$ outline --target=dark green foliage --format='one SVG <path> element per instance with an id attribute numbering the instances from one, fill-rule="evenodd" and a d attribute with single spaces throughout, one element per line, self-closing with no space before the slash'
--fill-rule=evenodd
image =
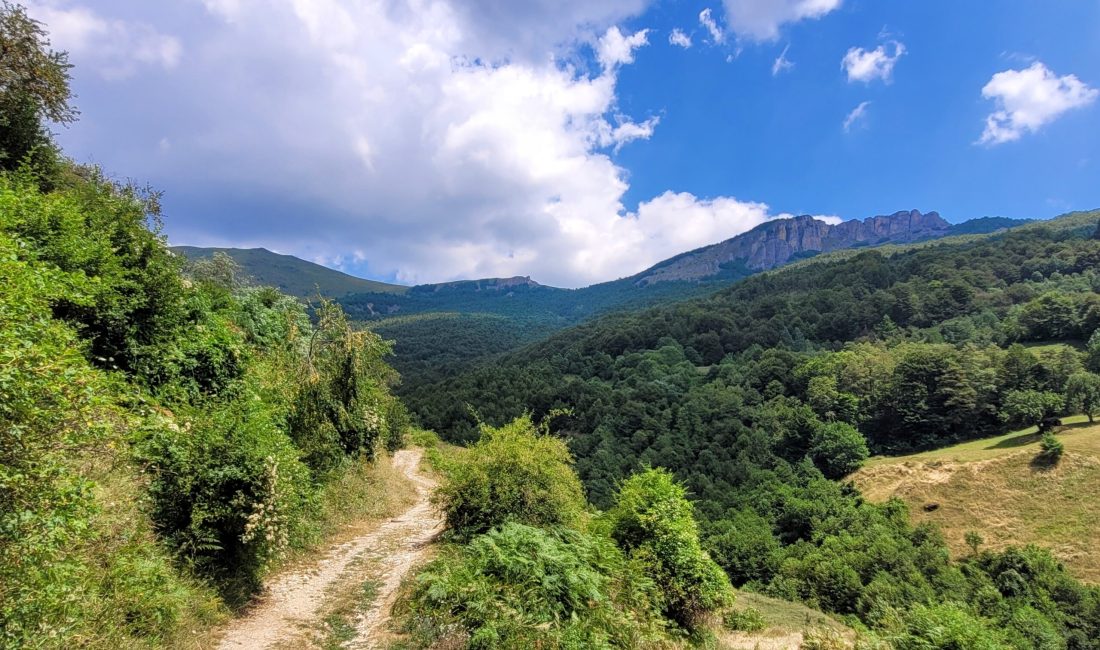
<path id="1" fill-rule="evenodd" d="M 51 50 L 44 27 L 29 17 L 24 8 L 4 0 L 0 5 L 0 170 L 13 170 L 26 162 L 39 173 L 51 174 L 56 172 L 57 154 L 46 125 L 47 121 L 62 124 L 71 123 L 77 113 L 71 106 L 70 71 L 66 53 Z"/>
<path id="2" fill-rule="evenodd" d="M 1043 415 L 1062 415 L 1058 401 L 1081 366 L 1073 345 L 1084 328 L 1036 351 L 1012 343 L 1027 336 L 1017 317 L 1026 304 L 1053 293 L 1066 298 L 1080 316 L 1091 309 L 1100 245 L 1077 233 L 1088 215 L 1075 215 L 1060 223 L 1039 225 L 962 244 L 918 247 L 888 256 L 872 251 L 754 277 L 711 297 L 633 314 L 617 314 L 570 330 L 444 382 L 406 387 L 420 420 L 453 440 L 467 439 L 477 430 L 466 404 L 492 422 L 504 422 L 529 407 L 537 414 L 568 407 L 572 414 L 554 423 L 568 440 L 590 499 L 604 508 L 614 504 L 617 483 L 646 465 L 668 467 L 689 489 L 704 525 L 706 548 L 737 584 L 856 618 L 876 630 L 925 639 L 928 617 L 905 627 L 917 604 L 963 603 L 959 611 L 943 610 L 980 638 L 1017 641 L 1010 617 L 1028 606 L 1042 614 L 1035 629 L 1055 629 L 1063 638 L 1090 638 L 1095 611 L 1068 598 L 1040 607 L 1011 589 L 1012 575 L 992 577 L 980 562 L 952 563 L 942 538 L 934 529 L 912 526 L 902 503 L 868 504 L 851 488 L 826 479 L 845 472 L 827 462 L 833 451 L 850 451 L 852 463 L 862 455 L 854 431 L 877 453 L 926 448 L 1000 431 L 1022 396 L 1039 394 Z M 1095 598 L 1095 591 L 1073 583 L 1081 604 Z"/>
<path id="3" fill-rule="evenodd" d="M 293 523 L 299 519 L 311 493 L 307 470 L 298 460 L 298 453 L 284 433 L 276 428 L 263 402 L 256 403 L 249 390 L 240 397 L 194 413 L 194 420 L 184 415 L 182 433 L 174 422 L 152 420 L 153 429 L 143 433 L 139 447 L 152 479 L 149 489 L 154 505 L 152 515 L 162 536 L 201 574 L 219 583 L 230 602 L 240 603 L 256 590 L 267 565 L 288 547 Z"/>
<path id="4" fill-rule="evenodd" d="M 659 604 L 666 616 L 687 628 L 697 627 L 711 614 L 732 604 L 733 592 L 726 575 L 701 547 L 692 505 L 686 498 L 685 491 L 666 470 L 650 469 L 630 477 L 623 483 L 614 505 L 607 513 L 611 536 L 627 555 L 641 564 L 647 574 L 661 586 Z"/>
<path id="5" fill-rule="evenodd" d="M 863 435 L 854 427 L 843 422 L 827 423 L 819 428 L 814 438 L 810 452 L 815 464 L 827 478 L 839 479 L 859 469 L 870 453 Z"/>
<path id="6" fill-rule="evenodd" d="M 433 495 L 433 501 L 441 508 L 452 531 L 461 538 L 468 538 L 508 522 L 516 522 L 543 527 L 576 525 L 585 507 L 581 485 L 571 467 L 572 459 L 563 441 L 537 431 L 530 419 L 524 416 L 500 428 L 482 427 L 481 439 L 461 459 L 444 467 L 446 479 Z"/>
<path id="7" fill-rule="evenodd" d="M 1085 413 L 1091 423 L 1097 414 L 1100 413 L 1100 375 L 1088 372 L 1080 372 L 1069 376 L 1065 387 L 1067 408 L 1071 411 Z"/>
<path id="8" fill-rule="evenodd" d="M 405 625 L 423 646 L 484 648 L 642 648 L 654 645 L 662 636 L 662 624 L 651 602 L 658 592 L 655 582 L 626 558 L 608 538 L 563 528 L 543 529 L 510 522 L 442 555 L 420 574 L 409 602 L 398 607 L 405 610 Z"/>
<path id="9" fill-rule="evenodd" d="M 390 347 L 372 332 L 352 329 L 339 306 L 324 299 L 316 309 L 318 324 L 304 343 L 306 350 L 303 385 L 297 395 L 288 423 L 290 435 L 303 454 L 304 461 L 318 475 L 337 468 L 348 458 L 363 454 L 372 457 L 379 445 L 394 445 L 402 432 L 398 428 L 407 423 L 404 412 L 393 405 L 386 388 L 397 379 L 392 370 L 381 361 Z M 392 423 L 397 430 L 391 430 L 387 417 L 399 418 Z"/>
<path id="10" fill-rule="evenodd" d="M 1043 433 L 1040 443 L 1040 451 L 1038 458 L 1041 462 L 1051 465 L 1058 463 L 1064 453 L 1064 445 L 1049 430 Z"/>

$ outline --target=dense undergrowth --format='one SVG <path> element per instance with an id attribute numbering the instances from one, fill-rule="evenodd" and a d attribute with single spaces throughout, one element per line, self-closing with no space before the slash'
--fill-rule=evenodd
<path id="1" fill-rule="evenodd" d="M 71 163 L 55 148 L 45 123 L 72 120 L 66 55 L 49 50 L 43 30 L 19 6 L 0 4 L 4 83 L 0 88 L 0 446 L 0 647 L 202 647 L 204 630 L 257 591 L 263 577 L 290 549 L 305 547 L 347 513 L 331 506 L 352 481 L 363 488 L 374 481 L 362 468 L 377 453 L 400 446 L 409 418 L 389 390 L 397 376 L 382 360 L 390 346 L 372 333 L 353 330 L 337 306 L 323 301 L 310 315 L 306 306 L 269 288 L 243 286 L 231 261 L 223 256 L 187 267 L 169 251 L 160 230 L 158 194 L 105 178 L 98 170 Z"/>
<path id="2" fill-rule="evenodd" d="M 290 548 L 314 542 L 327 484 L 381 449 L 398 447 L 408 419 L 388 390 L 394 375 L 381 359 L 389 348 L 374 334 L 353 330 L 334 305 L 321 304 L 314 324 L 303 305 L 271 289 L 239 286 L 226 259 L 185 270 L 150 224 L 152 205 L 132 188 L 118 186 L 88 171 L 72 167 L 48 192 L 29 171 L 0 175 L 0 322 L 0 580 L 0 626 L 5 646 L 108 645 L 121 642 L 161 645 L 182 642 L 182 630 L 215 621 L 225 605 L 243 603 L 256 591 L 265 572 Z"/>
<path id="3" fill-rule="evenodd" d="M 652 469 L 625 481 L 613 509 L 599 514 L 587 506 L 563 442 L 540 431 L 525 417 L 499 428 L 484 427 L 480 441 L 458 456 L 438 459 L 445 479 L 434 498 L 446 517 L 449 541 L 438 558 L 422 570 L 397 608 L 405 629 L 417 647 L 523 648 L 625 648 L 662 647 L 693 636 L 704 636 L 716 613 L 732 604 L 733 592 L 725 575 L 702 549 L 689 500 L 667 472 Z"/>

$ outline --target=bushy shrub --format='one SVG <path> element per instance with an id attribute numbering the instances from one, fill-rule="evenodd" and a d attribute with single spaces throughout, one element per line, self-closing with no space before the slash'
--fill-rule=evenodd
<path id="1" fill-rule="evenodd" d="M 580 482 L 572 468 L 572 459 L 564 442 L 548 435 L 540 434 L 527 415 L 499 428 L 482 425 L 481 439 L 459 458 L 445 466 L 445 479 L 433 495 L 433 501 L 444 513 L 448 526 L 457 536 L 467 538 L 508 522 L 518 522 L 542 527 L 575 525 L 586 506 Z"/>
<path id="2" fill-rule="evenodd" d="M 886 636 L 887 641 L 897 650 L 957 649 L 962 650 L 1002 650 L 1011 647 L 1001 632 L 990 628 L 984 621 L 967 610 L 964 605 L 948 602 L 934 605 L 917 604 L 901 617 L 900 629 Z"/>
<path id="3" fill-rule="evenodd" d="M 629 556 L 645 566 L 648 574 L 661 586 L 660 603 L 664 614 L 686 628 L 696 627 L 714 612 L 732 603 L 734 595 L 728 577 L 701 547 L 692 505 L 687 499 L 684 490 L 666 469 L 648 469 L 625 480 L 607 517 L 612 537 Z"/>
<path id="4" fill-rule="evenodd" d="M 843 422 L 833 422 L 822 425 L 815 434 L 810 451 L 811 456 L 815 464 L 827 478 L 836 479 L 844 477 L 860 468 L 869 455 L 869 451 L 865 438 L 855 427 Z"/>
<path id="5" fill-rule="evenodd" d="M 731 609 L 723 615 L 723 626 L 730 630 L 746 632 L 750 633 L 760 631 L 767 627 L 767 623 L 764 617 L 759 610 L 750 607 L 746 609 L 740 610 Z"/>
<path id="6" fill-rule="evenodd" d="M 421 572 L 409 601 L 398 607 L 405 610 L 406 626 L 423 646 L 485 648 L 643 648 L 660 638 L 662 623 L 651 599 L 656 586 L 626 559 L 610 539 L 563 528 L 541 529 L 513 522 L 476 537 L 465 546 L 451 549 Z"/>
<path id="7" fill-rule="evenodd" d="M 213 580 L 231 603 L 239 603 L 256 591 L 270 562 L 278 557 L 288 546 L 312 493 L 308 472 L 286 434 L 276 427 L 262 401 L 252 400 L 253 392 L 243 389 L 239 398 L 184 411 L 180 418 L 152 415 L 138 438 L 138 452 L 150 476 L 149 492 L 152 498 L 152 515 L 158 531 L 173 549 L 201 575 Z"/>
<path id="8" fill-rule="evenodd" d="M 1037 458 L 1040 462 L 1052 465 L 1059 462 L 1064 453 L 1064 444 L 1055 437 L 1053 433 L 1048 431 L 1043 433 L 1040 443 L 1040 451 Z"/>
<path id="9" fill-rule="evenodd" d="M 342 465 L 347 458 L 361 454 L 372 457 L 379 446 L 391 438 L 391 444 L 397 445 L 408 422 L 403 410 L 393 405 L 394 398 L 388 393 L 388 386 L 396 379 L 396 375 L 383 361 L 391 346 L 371 331 L 353 329 L 339 306 L 330 301 L 322 301 L 316 310 L 318 321 L 305 344 L 304 384 L 298 394 L 288 422 L 293 441 L 303 453 L 303 459 L 318 477 Z M 390 426 L 387 415 L 394 415 L 400 419 Z"/>

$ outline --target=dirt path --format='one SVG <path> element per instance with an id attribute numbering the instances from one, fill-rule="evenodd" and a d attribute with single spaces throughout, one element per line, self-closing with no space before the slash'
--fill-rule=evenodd
<path id="1" fill-rule="evenodd" d="M 442 529 L 442 520 L 429 504 L 428 498 L 435 482 L 419 472 L 422 449 L 396 451 L 392 462 L 416 485 L 418 498 L 416 504 L 400 515 L 383 523 L 371 532 L 335 547 L 323 558 L 309 568 L 282 576 L 270 584 L 263 600 L 244 617 L 233 621 L 226 630 L 218 648 L 225 650 L 247 649 L 253 650 L 291 643 L 300 638 L 325 610 L 326 597 L 342 587 L 371 580 L 378 584 L 374 603 L 356 621 L 357 637 L 352 647 L 370 648 L 384 631 L 390 609 L 401 581 L 423 555 L 427 545 Z"/>

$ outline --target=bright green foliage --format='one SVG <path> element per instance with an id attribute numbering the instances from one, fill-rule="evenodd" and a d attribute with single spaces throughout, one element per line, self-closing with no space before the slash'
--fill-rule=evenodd
<path id="1" fill-rule="evenodd" d="M 642 648 L 655 645 L 662 636 L 662 623 L 653 602 L 658 587 L 607 538 L 563 528 L 543 529 L 510 522 L 444 554 L 421 573 L 410 601 L 404 605 L 406 625 L 423 647 L 587 649 L 592 648 Z"/>
<path id="2" fill-rule="evenodd" d="M 276 424 L 268 404 L 256 398 L 255 389 L 245 389 L 235 398 L 197 410 L 186 409 L 179 419 L 183 426 L 170 419 L 152 419 L 149 427 L 141 433 L 140 454 L 152 478 L 149 489 L 153 502 L 152 516 L 165 540 L 200 574 L 213 580 L 231 603 L 240 603 L 257 590 L 265 570 L 289 546 L 295 525 L 301 521 L 312 493 L 308 471 L 298 459 L 299 452 Z"/>
<path id="3" fill-rule="evenodd" d="M 1065 386 L 1066 396 L 1066 407 L 1069 411 L 1085 413 L 1088 417 L 1089 421 L 1093 422 L 1095 417 L 1100 411 L 1100 375 L 1088 372 L 1080 372 L 1069 376 Z"/>
<path id="4" fill-rule="evenodd" d="M 833 422 L 821 426 L 815 435 L 810 451 L 813 461 L 826 477 L 836 479 L 841 478 L 859 469 L 870 454 L 865 438 L 854 426 L 841 422 Z"/>
<path id="5" fill-rule="evenodd" d="M 1003 635 L 987 627 L 963 605 L 952 603 L 943 603 L 931 606 L 917 605 L 905 616 L 901 631 L 886 638 L 895 650 L 1006 650 L 1012 647 Z"/>
<path id="6" fill-rule="evenodd" d="M 1056 393 L 1032 390 L 1018 390 L 1009 392 L 1005 395 L 1003 411 L 1006 420 L 1012 423 L 1041 426 L 1044 420 L 1058 414 L 1064 407 L 1064 398 Z"/>
<path id="7" fill-rule="evenodd" d="M 736 631 L 750 632 L 756 632 L 767 628 L 767 622 L 759 610 L 751 607 L 743 610 L 729 610 L 723 617 L 723 625 L 728 629 Z"/>
<path id="8" fill-rule="evenodd" d="M 614 506 L 607 513 L 612 537 L 629 556 L 639 562 L 661 587 L 660 600 L 662 611 L 673 620 L 688 628 L 696 627 L 714 612 L 732 604 L 733 592 L 726 575 L 701 547 L 691 504 L 687 499 L 684 488 L 676 482 L 667 470 L 649 469 L 628 478 L 621 487 Z"/>
<path id="9" fill-rule="evenodd" d="M 299 392 L 288 424 L 293 441 L 303 451 L 306 464 L 318 475 L 340 466 L 346 458 L 362 454 L 372 457 L 381 442 L 392 448 L 400 445 L 400 435 L 409 422 L 388 392 L 388 386 L 396 380 L 396 375 L 381 359 L 391 351 L 387 343 L 370 331 L 353 329 L 337 304 L 323 300 L 316 309 L 318 323 L 306 342 L 305 384 Z"/>
<path id="10" fill-rule="evenodd" d="M 224 602 L 241 603 L 255 592 L 268 569 L 286 548 L 312 539 L 317 497 L 344 459 L 399 446 L 409 417 L 388 390 L 395 376 L 382 360 L 389 348 L 372 334 L 352 331 L 336 307 L 322 305 L 319 325 L 314 328 L 303 305 L 271 290 L 241 286 L 234 268 L 222 260 L 193 270 L 188 279 L 155 230 L 156 196 L 69 166 L 64 186 L 45 192 L 24 173 L 0 176 L 0 462 L 0 647 L 166 646 L 217 615 Z M 316 419 L 301 417 L 311 395 L 316 396 Z M 320 472 L 302 462 L 320 457 L 330 461 Z"/>
<path id="11" fill-rule="evenodd" d="M 459 460 L 445 466 L 446 479 L 433 495 L 433 500 L 441 509 L 451 530 L 460 537 L 468 538 L 510 521 L 545 527 L 575 525 L 586 507 L 580 483 L 572 468 L 572 459 L 563 441 L 538 431 L 529 417 L 523 416 L 500 428 L 483 426 L 481 439 Z"/>
<path id="12" fill-rule="evenodd" d="M 1018 315 L 1019 324 L 1023 328 L 1025 337 L 1030 340 L 1040 340 L 1063 339 L 1077 336 L 1080 326 L 1077 306 L 1071 298 L 1061 293 L 1053 292 L 1043 295 L 1025 304 Z"/>
<path id="13" fill-rule="evenodd" d="M 0 229 L 0 404 L 0 647 L 67 647 L 76 638 L 103 640 L 139 637 L 154 643 L 175 633 L 186 620 L 214 615 L 209 595 L 178 574 L 151 535 L 147 521 L 133 503 L 103 504 L 97 500 L 93 478 L 75 467 L 93 457 L 114 464 L 131 416 L 117 407 L 114 383 L 86 363 L 80 341 L 70 327 L 52 318 L 50 304 L 63 298 L 75 303 L 84 299 L 85 278 L 20 258 L 28 251 Z M 116 517 L 126 521 L 124 536 L 103 523 Z"/>

